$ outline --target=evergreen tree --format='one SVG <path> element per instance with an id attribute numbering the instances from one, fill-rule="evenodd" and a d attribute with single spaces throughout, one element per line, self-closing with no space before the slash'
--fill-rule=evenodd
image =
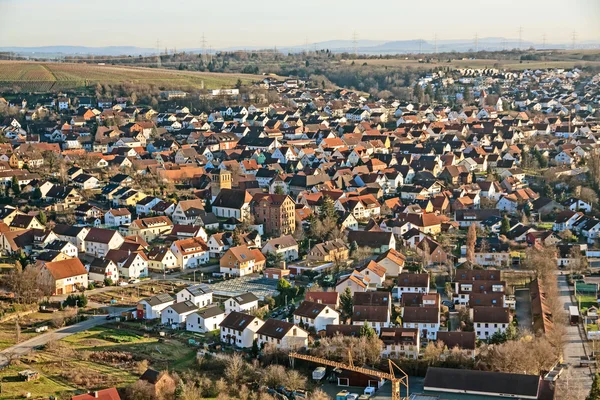
<path id="1" fill-rule="evenodd" d="M 589 394 L 586 398 L 586 400 L 600 400 L 600 373 L 596 373 L 594 377 L 592 386 L 591 390 Z"/>
<path id="2" fill-rule="evenodd" d="M 328 196 L 324 196 L 322 204 L 319 207 L 319 217 L 322 221 L 323 220 L 330 218 L 337 220 L 337 214 L 334 201 Z"/>
<path id="3" fill-rule="evenodd" d="M 18 180 L 16 176 L 13 176 L 12 183 L 12 190 L 14 195 L 17 196 L 20 194 L 21 189 L 19 185 Z"/>
<path id="4" fill-rule="evenodd" d="M 351 317 L 353 313 L 353 298 L 351 290 L 347 287 L 344 291 L 340 296 L 340 305 L 342 316 L 344 320 Z"/>
<path id="5" fill-rule="evenodd" d="M 371 338 L 376 336 L 376 333 L 372 326 L 365 321 L 363 325 L 360 330 L 359 337 L 364 337 Z"/>
<path id="6" fill-rule="evenodd" d="M 500 233 L 506 235 L 510 230 L 510 221 L 507 216 L 504 216 L 504 218 L 502 220 L 501 228 Z"/>
<path id="7" fill-rule="evenodd" d="M 47 223 L 47 218 L 46 214 L 42 211 L 40 211 L 38 215 L 38 219 L 41 224 L 44 225 Z"/>

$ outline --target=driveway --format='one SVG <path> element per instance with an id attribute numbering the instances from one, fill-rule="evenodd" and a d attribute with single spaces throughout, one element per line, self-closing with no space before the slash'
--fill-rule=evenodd
<path id="1" fill-rule="evenodd" d="M 589 353 L 589 348 L 585 348 L 588 345 L 587 340 L 584 340 L 583 328 L 579 325 L 573 326 L 567 323 L 566 328 L 567 330 L 566 341 L 563 353 L 564 362 L 573 366 L 572 371 L 572 379 L 584 387 L 591 388 L 592 382 L 592 377 L 590 368 L 585 368 L 579 367 L 579 358 Z M 566 315 L 568 311 L 569 306 L 576 305 L 572 300 L 571 294 L 571 290 L 567 283 L 565 276 L 558 276 L 559 297 Z M 561 383 L 559 378 L 559 384 Z"/>
<path id="2" fill-rule="evenodd" d="M 528 289 L 515 289 L 516 311 L 516 315 L 518 322 L 518 327 L 521 329 L 526 329 L 531 331 L 533 326 L 532 318 L 530 290 Z"/>
<path id="3" fill-rule="evenodd" d="M 44 345 L 53 340 L 60 340 L 72 335 L 89 329 L 96 326 L 109 322 L 106 318 L 106 315 L 92 317 L 79 323 L 66 327 L 57 330 L 52 332 L 46 333 L 8 348 L 0 352 L 0 367 L 6 366 L 11 358 L 17 358 L 25 355 L 33 351 L 35 347 Z"/>

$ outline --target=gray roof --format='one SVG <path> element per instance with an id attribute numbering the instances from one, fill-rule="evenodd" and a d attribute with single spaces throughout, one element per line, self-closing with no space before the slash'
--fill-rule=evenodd
<path id="1" fill-rule="evenodd" d="M 191 312 L 197 310 L 198 308 L 195 304 L 189 301 L 183 301 L 185 302 L 175 303 L 170 306 L 169 307 L 174 310 L 177 314 L 182 314 Z"/>
<path id="2" fill-rule="evenodd" d="M 186 290 L 192 294 L 194 296 L 199 296 L 203 294 L 212 293 L 212 289 L 207 285 L 202 283 L 198 284 L 196 284 L 181 290 Z"/>
<path id="3" fill-rule="evenodd" d="M 442 391 L 456 391 L 461 393 L 466 391 L 477 392 L 484 394 L 496 395 L 501 393 L 505 396 L 518 397 L 524 396 L 533 397 L 537 397 L 539 392 L 540 377 L 536 375 L 529 375 L 457 369 L 430 367 L 427 371 L 424 383 L 426 390 L 435 389 Z"/>
<path id="4" fill-rule="evenodd" d="M 213 305 L 206 307 L 196 312 L 200 317 L 204 318 L 204 319 L 213 317 L 219 315 L 224 314 L 224 310 L 223 310 L 217 305 Z"/>
<path id="5" fill-rule="evenodd" d="M 153 306 L 162 304 L 174 301 L 175 299 L 169 294 L 164 293 L 166 294 L 162 294 L 156 295 L 146 299 L 145 300 L 149 305 Z"/>
<path id="6" fill-rule="evenodd" d="M 258 301 L 258 297 L 252 293 L 248 292 L 246 293 L 232 297 L 238 304 L 243 305 L 241 304 L 246 304 L 254 301 Z"/>

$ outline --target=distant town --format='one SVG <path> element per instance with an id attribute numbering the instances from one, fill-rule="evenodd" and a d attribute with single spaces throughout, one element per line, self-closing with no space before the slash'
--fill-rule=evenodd
<path id="1" fill-rule="evenodd" d="M 200 90 L 158 85 L 149 91 L 131 84 L 91 84 L 63 89 L 53 83 L 40 92 L 35 82 L 0 93 L 0 399 L 30 398 L 87 400 L 290 399 L 414 399 L 600 399 L 598 287 L 600 283 L 600 74 L 592 68 L 509 68 L 493 66 L 446 66 L 411 73 L 402 89 L 363 90 L 340 87 L 322 75 L 252 73 L 227 85 L 212 81 Z M 36 64 L 12 62 L 10 69 L 34 69 Z M 63 70 L 88 67 L 63 62 Z"/>

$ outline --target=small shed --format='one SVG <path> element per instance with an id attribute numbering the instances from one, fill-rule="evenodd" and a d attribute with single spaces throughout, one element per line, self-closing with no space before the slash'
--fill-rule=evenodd
<path id="1" fill-rule="evenodd" d="M 18 374 L 22 381 L 26 381 L 27 382 L 36 380 L 40 377 L 38 372 L 33 370 L 28 369 L 20 372 Z"/>

